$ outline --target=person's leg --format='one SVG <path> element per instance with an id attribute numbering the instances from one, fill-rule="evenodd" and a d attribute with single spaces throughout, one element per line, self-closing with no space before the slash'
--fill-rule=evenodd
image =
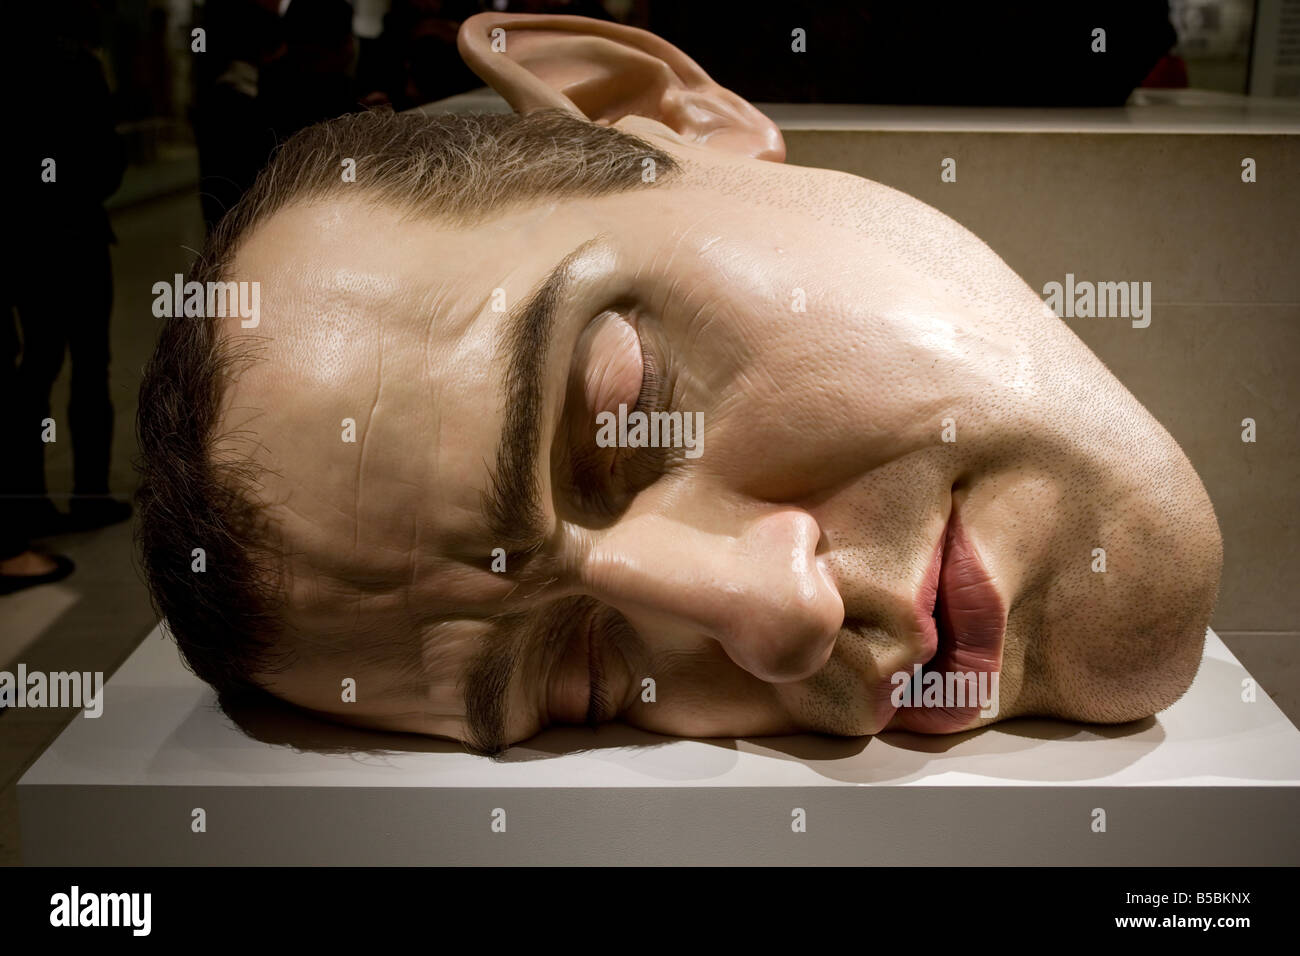
<path id="1" fill-rule="evenodd" d="M 20 496 L 17 464 L 17 459 L 8 454 L 4 457 L 12 463 L 0 469 L 0 562 L 8 561 L 28 550 L 28 538 L 25 502 Z M 12 307 L 6 299 L 0 311 L 0 409 L 6 410 L 0 425 L 0 446 L 12 453 L 16 440 L 15 416 L 11 410 L 15 408 L 18 344 Z"/>
<path id="2" fill-rule="evenodd" d="M 31 502 L 25 495 L 18 470 L 12 466 L 0 468 L 0 594 L 6 594 L 27 587 L 62 579 L 73 571 L 73 563 L 64 556 L 45 554 L 31 549 L 29 541 L 31 530 Z M 5 297 L 0 303 L 0 409 L 11 410 L 16 407 L 18 392 L 17 356 L 19 349 L 12 307 Z M 0 447 L 13 450 L 20 443 L 22 426 L 16 415 L 9 411 L 0 417 Z"/>
<path id="3" fill-rule="evenodd" d="M 51 528 L 59 514 L 46 495 L 44 421 L 51 417 L 51 390 L 62 366 L 66 344 L 63 316 L 66 279 L 59 282 L 46 257 L 54 255 L 50 244 L 33 239 L 11 279 L 10 295 L 16 309 L 21 336 L 21 357 L 14 372 L 10 406 L 13 410 L 9 448 L 11 452 L 11 494 L 24 499 L 28 527 L 35 534 Z M 55 440 L 64 435 L 66 422 L 55 422 Z"/>
<path id="4" fill-rule="evenodd" d="M 113 292 L 111 258 L 108 244 L 86 244 L 78 250 L 76 268 L 80 278 L 78 307 L 67 312 L 67 336 L 71 365 L 70 397 L 68 415 L 72 443 L 74 480 L 71 510 L 75 525 L 81 527 L 98 526 L 124 520 L 131 515 L 130 505 L 108 498 L 114 412 L 109 387 L 110 325 Z"/>

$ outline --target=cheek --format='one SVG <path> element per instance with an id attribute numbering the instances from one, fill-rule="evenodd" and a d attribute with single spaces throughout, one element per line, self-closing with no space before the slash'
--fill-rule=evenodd
<path id="1" fill-rule="evenodd" d="M 773 692 L 773 686 L 754 677 L 731 662 L 714 641 L 701 644 L 698 653 L 685 653 L 683 645 L 673 642 L 674 662 L 670 667 L 658 653 L 627 670 L 631 685 L 639 693 L 622 719 L 631 726 L 655 733 L 676 737 L 717 736 L 724 737 L 765 736 L 797 733 L 811 728 L 801 726 L 784 703 Z M 640 695 L 644 692 L 643 677 L 656 677 L 655 702 L 644 701 Z M 648 627 L 641 632 L 653 643 L 653 631 Z M 668 652 L 656 642 L 651 651 Z"/>
<path id="2" fill-rule="evenodd" d="M 590 352 L 593 358 L 584 375 L 584 391 L 588 407 L 595 413 L 606 411 L 616 412 L 620 403 L 633 407 L 641 390 L 644 366 L 637 333 L 625 320 L 610 317 L 597 331 L 592 341 Z"/>

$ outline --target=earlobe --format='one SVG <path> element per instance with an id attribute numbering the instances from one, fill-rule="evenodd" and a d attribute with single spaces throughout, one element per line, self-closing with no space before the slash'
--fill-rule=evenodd
<path id="1" fill-rule="evenodd" d="M 457 45 L 468 67 L 505 98 L 517 113 L 555 107 L 604 125 L 613 125 L 628 116 L 641 116 L 663 125 L 685 143 L 776 162 L 785 160 L 785 145 L 775 124 L 741 97 L 715 83 L 693 60 L 673 45 L 645 31 L 623 25 L 581 17 L 488 13 L 468 18 L 460 28 Z"/>

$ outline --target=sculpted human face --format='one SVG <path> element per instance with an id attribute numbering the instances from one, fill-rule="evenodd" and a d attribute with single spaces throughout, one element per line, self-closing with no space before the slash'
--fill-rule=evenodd
<path id="1" fill-rule="evenodd" d="M 857 177 L 715 153 L 660 134 L 654 123 L 631 118 L 622 125 L 674 154 L 683 166 L 669 182 L 607 197 L 523 205 L 468 227 L 409 217 L 357 195 L 286 208 L 257 230 L 239 252 L 232 278 L 261 281 L 263 352 L 229 389 L 223 430 L 253 434 L 263 447 L 264 499 L 284 541 L 288 620 L 301 632 L 351 633 L 326 649 L 300 640 L 294 667 L 264 679 L 274 694 L 350 723 L 457 738 L 492 750 L 559 723 L 614 720 L 670 735 L 869 734 L 888 728 L 947 733 L 1026 713 L 1111 722 L 1146 716 L 1175 700 L 1195 673 L 1221 560 L 1214 517 L 1199 481 L 1174 441 L 1021 280 L 979 240 L 929 206 Z M 624 405 L 703 419 L 695 448 L 600 447 L 597 416 Z M 895 692 L 916 667 L 998 676 L 993 706 L 898 707 Z M 340 680 L 356 680 L 356 702 L 340 701 Z"/>

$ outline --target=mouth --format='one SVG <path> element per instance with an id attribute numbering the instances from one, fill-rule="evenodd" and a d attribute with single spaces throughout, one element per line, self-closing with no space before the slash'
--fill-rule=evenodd
<path id="1" fill-rule="evenodd" d="M 939 705 L 919 687 L 913 688 L 912 706 L 900 707 L 888 727 L 922 733 L 951 733 L 970 727 L 986 707 L 997 715 L 997 676 L 1001 670 L 1006 623 L 1006 608 L 990 574 L 964 528 L 955 502 L 917 598 L 916 613 L 927 642 L 936 651 L 922 671 L 922 685 L 939 686 Z"/>

